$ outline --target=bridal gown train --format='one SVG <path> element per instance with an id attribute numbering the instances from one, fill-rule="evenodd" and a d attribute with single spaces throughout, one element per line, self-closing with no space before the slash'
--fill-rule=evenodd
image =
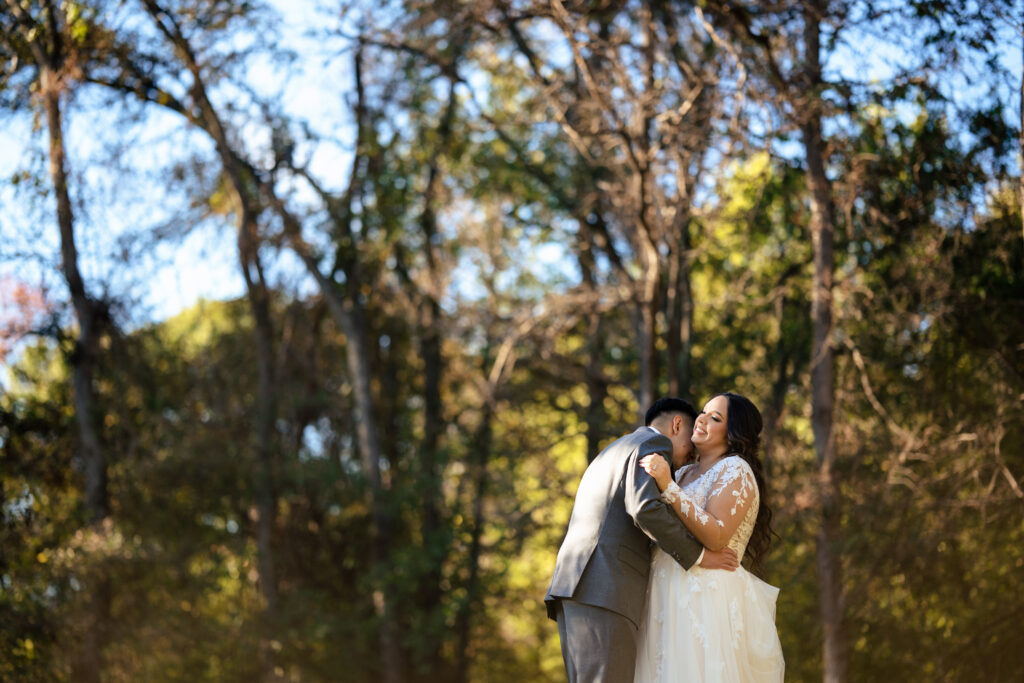
<path id="1" fill-rule="evenodd" d="M 784 660 L 774 620 L 778 589 L 764 582 L 742 567 L 734 572 L 693 567 L 687 572 L 662 550 L 654 550 L 645 611 L 638 636 L 637 663 L 634 683 L 776 683 L 784 680 Z M 728 543 L 741 559 L 754 527 L 759 501 L 751 467 L 739 456 L 729 456 L 719 461 L 703 475 L 680 489 L 673 483 L 666 493 L 679 492 L 682 503 L 675 501 L 675 506 L 691 504 L 706 510 L 708 500 L 716 495 L 741 496 L 752 491 L 755 498 Z M 676 477 L 680 481 L 687 468 L 681 468 Z"/>

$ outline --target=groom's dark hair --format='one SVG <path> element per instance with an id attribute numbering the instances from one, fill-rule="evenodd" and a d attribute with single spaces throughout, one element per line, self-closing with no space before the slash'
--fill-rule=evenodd
<path id="1" fill-rule="evenodd" d="M 650 426 L 654 420 L 663 414 L 682 414 L 690 417 L 691 421 L 695 420 L 698 414 L 697 410 L 689 403 L 681 398 L 671 397 L 665 397 L 657 400 L 647 411 L 645 417 L 645 425 Z"/>

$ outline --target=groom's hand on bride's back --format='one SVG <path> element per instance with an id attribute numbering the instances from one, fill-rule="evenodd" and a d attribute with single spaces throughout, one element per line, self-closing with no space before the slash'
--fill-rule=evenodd
<path id="1" fill-rule="evenodd" d="M 719 551 L 704 550 L 703 557 L 699 566 L 708 569 L 722 569 L 730 571 L 736 570 L 739 566 L 739 562 L 738 557 L 735 551 L 729 548 L 725 548 Z"/>

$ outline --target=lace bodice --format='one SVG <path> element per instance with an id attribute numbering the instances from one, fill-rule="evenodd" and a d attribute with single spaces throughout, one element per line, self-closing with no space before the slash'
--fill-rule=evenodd
<path id="1" fill-rule="evenodd" d="M 733 455 L 723 458 L 717 462 L 704 474 L 680 488 L 678 483 L 695 464 L 685 466 L 676 473 L 676 481 L 671 482 L 662 496 L 665 501 L 676 508 L 681 517 L 695 521 L 702 528 L 690 530 L 703 542 L 702 535 L 713 537 L 735 526 L 725 545 L 735 551 L 741 561 L 755 525 L 759 506 L 759 493 L 752 469 L 742 457 Z M 736 527 L 736 516 L 741 514 L 742 518 Z"/>

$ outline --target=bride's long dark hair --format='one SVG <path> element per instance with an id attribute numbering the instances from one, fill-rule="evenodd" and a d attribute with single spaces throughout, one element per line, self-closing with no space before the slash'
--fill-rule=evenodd
<path id="1" fill-rule="evenodd" d="M 771 544 L 773 536 L 778 536 L 771 527 L 773 513 L 767 502 L 767 495 L 763 465 L 759 454 L 760 436 L 763 426 L 763 420 L 757 407 L 747 397 L 731 392 L 723 392 L 715 396 L 726 396 L 728 403 L 726 426 L 729 453 L 738 455 L 744 459 L 752 469 L 759 492 L 760 502 L 754 529 L 747 546 L 746 555 L 750 561 L 750 572 L 760 576 L 763 572 L 763 559 Z"/>

